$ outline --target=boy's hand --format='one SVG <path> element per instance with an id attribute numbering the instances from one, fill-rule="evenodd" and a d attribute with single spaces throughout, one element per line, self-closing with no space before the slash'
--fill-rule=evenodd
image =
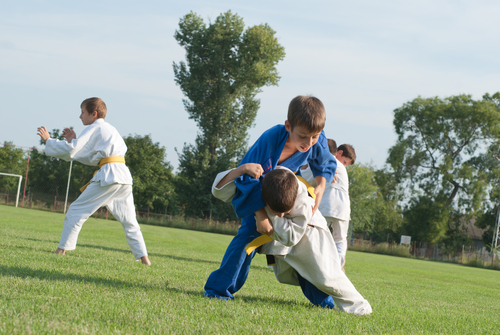
<path id="1" fill-rule="evenodd" d="M 76 134 L 73 129 L 68 128 L 64 128 L 66 129 L 63 129 L 63 135 L 69 144 L 73 139 L 76 139 Z"/>
<path id="2" fill-rule="evenodd" d="M 46 128 L 43 126 L 37 128 L 37 135 L 39 135 L 44 142 L 45 144 L 50 137 L 50 135 Z"/>
<path id="3" fill-rule="evenodd" d="M 273 231 L 274 230 L 272 225 L 270 221 L 264 208 L 261 209 L 255 212 L 256 226 L 257 231 L 262 234 L 266 235 L 270 235 Z"/>
<path id="4" fill-rule="evenodd" d="M 241 167 L 243 173 L 241 174 L 246 174 L 252 177 L 252 178 L 259 179 L 263 173 L 264 172 L 262 167 L 260 164 L 252 163 L 247 163 L 240 166 L 240 169 Z"/>
<path id="5" fill-rule="evenodd" d="M 317 185 L 314 192 L 316 195 L 315 204 L 313 208 L 313 215 L 315 212 L 318 208 L 320 204 L 325 190 L 326 182 L 326 178 L 319 176 L 315 177 Z"/>
<path id="6" fill-rule="evenodd" d="M 334 183 L 338 181 L 338 171 L 336 171 L 334 178 L 333 177 L 332 183 Z"/>

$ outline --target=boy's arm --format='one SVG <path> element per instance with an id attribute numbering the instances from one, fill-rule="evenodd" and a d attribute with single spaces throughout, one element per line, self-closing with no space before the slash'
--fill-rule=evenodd
<path id="1" fill-rule="evenodd" d="M 212 194 L 217 198 L 225 202 L 228 202 L 232 200 L 236 192 L 236 187 L 234 183 L 234 179 L 244 174 L 248 174 L 258 178 L 260 177 L 263 171 L 261 166 L 257 164 L 250 163 L 242 165 L 237 168 L 222 172 L 217 175 L 212 186 Z"/>
<path id="2" fill-rule="evenodd" d="M 326 178 L 322 176 L 316 176 L 315 178 L 317 186 L 316 187 L 314 192 L 316 195 L 315 204 L 312 211 L 314 213 L 318 208 L 320 204 L 325 190 L 326 184 Z"/>
<path id="3" fill-rule="evenodd" d="M 95 148 L 96 144 L 102 137 L 95 133 L 97 128 L 92 125 L 88 125 L 80 135 L 78 139 L 76 139 L 76 133 L 73 138 L 74 131 L 66 137 L 72 140 L 70 141 L 64 140 L 60 140 L 52 138 L 46 141 L 45 153 L 49 156 L 65 160 L 66 161 L 76 160 L 85 165 L 97 166 L 97 162 L 92 161 L 95 155 Z"/>
<path id="4" fill-rule="evenodd" d="M 251 176 L 252 178 L 259 179 L 263 172 L 262 166 L 259 164 L 251 163 L 247 163 L 229 171 L 219 182 L 216 187 L 220 188 L 229 183 L 233 181 L 238 177 L 244 174 Z"/>
<path id="5" fill-rule="evenodd" d="M 255 214 L 256 226 L 256 230 L 260 233 L 266 235 L 272 235 L 274 228 L 268 216 L 267 212 L 266 207 L 256 211 Z"/>
<path id="6" fill-rule="evenodd" d="M 260 164 L 250 163 L 242 164 L 237 168 L 219 173 L 214 182 L 212 188 L 212 194 L 217 198 L 226 202 L 228 202 L 232 200 L 237 190 L 235 185 L 234 180 L 244 174 L 248 175 L 255 179 L 259 179 L 263 172 L 262 166 Z M 272 233 L 273 228 L 263 207 L 255 212 L 256 226 L 258 232 L 268 235 Z"/>

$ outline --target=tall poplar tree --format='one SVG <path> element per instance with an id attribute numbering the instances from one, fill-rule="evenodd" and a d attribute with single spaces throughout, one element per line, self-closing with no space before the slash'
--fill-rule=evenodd
<path id="1" fill-rule="evenodd" d="M 266 23 L 245 29 L 243 19 L 229 11 L 218 16 L 214 23 L 205 24 L 201 17 L 192 12 L 182 18 L 176 31 L 174 37 L 186 51 L 186 62 L 173 63 L 175 80 L 186 97 L 183 102 L 190 119 L 196 120 L 200 131 L 194 144 L 185 145 L 179 156 L 179 196 L 185 208 L 186 214 L 202 217 L 214 216 L 218 218 L 235 216 L 231 208 L 219 201 L 213 201 L 210 190 L 214 178 L 218 172 L 234 167 L 246 152 L 248 136 L 247 130 L 254 122 L 260 103 L 256 96 L 263 86 L 277 85 L 279 78 L 276 68 L 277 63 L 285 57 L 284 49 L 278 42 L 274 32 Z"/>

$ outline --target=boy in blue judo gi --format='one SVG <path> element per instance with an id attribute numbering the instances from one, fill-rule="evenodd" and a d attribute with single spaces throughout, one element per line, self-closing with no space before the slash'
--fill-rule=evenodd
<path id="1" fill-rule="evenodd" d="M 222 299 L 234 299 L 233 294 L 241 288 L 246 280 L 255 250 L 248 256 L 244 247 L 263 234 L 270 235 L 273 229 L 266 212 L 261 192 L 261 175 L 275 169 L 277 165 L 284 166 L 296 173 L 303 164 L 309 164 L 317 183 L 314 211 L 318 208 L 327 182 L 331 182 L 335 176 L 336 166 L 336 161 L 329 151 L 326 137 L 323 131 L 326 119 L 325 108 L 320 100 L 311 96 L 297 96 L 289 104 L 287 120 L 284 125 L 277 125 L 265 131 L 249 150 L 239 164 L 256 163 L 261 165 L 262 171 L 255 173 L 254 177 L 244 174 L 235 179 L 235 184 L 237 189 L 232 204 L 238 217 L 242 219 L 242 223 L 237 235 L 233 239 L 229 245 L 224 256 L 219 269 L 211 273 L 204 287 L 205 291 L 204 296 Z M 333 308 L 334 303 L 332 298 L 304 279 L 301 283 L 301 287 L 306 297 L 315 305 Z"/>

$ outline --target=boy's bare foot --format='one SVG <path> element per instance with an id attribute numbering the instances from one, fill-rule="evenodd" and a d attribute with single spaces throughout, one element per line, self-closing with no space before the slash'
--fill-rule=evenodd
<path id="1" fill-rule="evenodd" d="M 142 257 L 141 258 L 141 263 L 147 265 L 151 265 L 151 263 L 147 255 Z"/>
<path id="2" fill-rule="evenodd" d="M 65 254 L 65 250 L 63 249 L 58 248 L 55 252 L 57 254 L 65 255 L 63 254 Z"/>

